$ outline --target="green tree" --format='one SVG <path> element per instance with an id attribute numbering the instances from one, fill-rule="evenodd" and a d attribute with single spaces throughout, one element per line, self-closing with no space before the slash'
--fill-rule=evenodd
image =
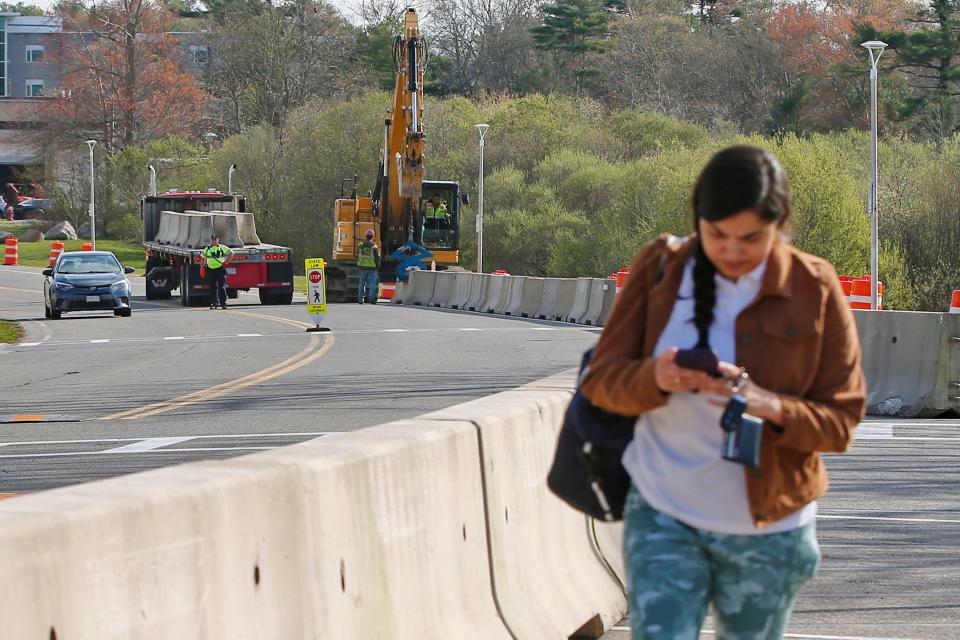
<path id="1" fill-rule="evenodd" d="M 541 24 L 531 29 L 537 48 L 550 51 L 556 56 L 558 66 L 566 77 L 563 81 L 572 80 L 575 92 L 580 93 L 586 85 L 594 83 L 601 73 L 589 64 L 589 55 L 604 52 L 604 40 L 608 37 L 609 27 L 616 7 L 605 0 L 559 0 L 542 7 L 543 19 Z"/>
<path id="2" fill-rule="evenodd" d="M 22 2 L 0 2 L 0 12 L 8 13 L 13 12 L 18 13 L 24 16 L 41 16 L 45 15 L 44 9 L 39 6 Z"/>
<path id="3" fill-rule="evenodd" d="M 905 28 L 881 31 L 868 24 L 855 25 L 851 44 L 857 46 L 864 41 L 879 40 L 886 42 L 893 55 L 888 57 L 883 67 L 901 71 L 908 80 L 914 93 L 901 104 L 898 115 L 901 119 L 918 118 L 920 126 L 926 134 L 937 140 L 944 140 L 960 128 L 957 99 L 960 94 L 960 67 L 956 64 L 960 49 L 960 4 L 955 0 L 933 0 L 917 4 L 916 13 Z"/>

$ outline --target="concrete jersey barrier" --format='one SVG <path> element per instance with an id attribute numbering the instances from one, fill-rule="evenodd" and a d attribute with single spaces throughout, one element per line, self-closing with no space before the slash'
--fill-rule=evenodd
<path id="1" fill-rule="evenodd" d="M 419 270 L 418 271 L 409 273 L 409 280 L 413 287 L 413 293 L 404 300 L 404 304 L 410 304 L 422 306 L 428 306 L 433 295 L 437 272 L 433 271 Z"/>
<path id="2" fill-rule="evenodd" d="M 168 640 L 172 638 L 258 640 L 386 638 L 392 640 L 454 636 L 468 640 L 565 639 L 577 633 L 596 637 L 623 615 L 626 603 L 615 574 L 597 552 L 617 546 L 614 538 L 593 539 L 588 521 L 545 491 L 545 478 L 564 407 L 572 392 L 572 374 L 556 377 L 426 416 L 325 438 L 231 460 L 192 463 L 20 497 L 0 502 L 0 617 L 4 622 L 3 640 L 57 637 L 73 640 Z"/>
<path id="3" fill-rule="evenodd" d="M 261 244 L 256 230 L 254 214 L 250 212 L 239 212 L 223 210 L 215 210 L 214 213 L 223 213 L 233 215 L 236 219 L 240 241 L 245 245 L 252 245 Z"/>
<path id="4" fill-rule="evenodd" d="M 507 297 L 511 276 L 490 275 L 488 281 L 486 294 L 483 302 L 478 310 L 489 313 L 502 313 L 507 301 Z"/>
<path id="5" fill-rule="evenodd" d="M 591 278 L 577 278 L 574 298 L 573 303 L 568 312 L 563 317 L 564 320 L 573 323 L 581 323 L 587 312 L 590 300 L 592 280 Z"/>
<path id="6" fill-rule="evenodd" d="M 543 293 L 546 279 L 538 277 L 526 277 L 524 284 L 522 296 L 522 302 L 518 316 L 534 319 L 543 299 Z"/>
<path id="7" fill-rule="evenodd" d="M 601 317 L 604 311 L 605 297 L 607 293 L 611 288 L 615 291 L 615 287 L 611 281 L 604 279 L 595 278 L 591 280 L 588 305 L 584 314 L 580 319 L 580 323 L 593 326 L 599 326 Z"/>
<path id="8" fill-rule="evenodd" d="M 436 272 L 436 276 L 433 294 L 428 303 L 429 306 L 438 307 L 444 307 L 448 305 L 456 290 L 456 284 L 457 272 L 449 271 Z"/>
<path id="9" fill-rule="evenodd" d="M 486 298 L 487 288 L 490 279 L 494 277 L 488 274 L 475 274 L 471 284 L 471 288 L 470 295 L 463 309 L 471 311 L 481 311 L 481 308 Z"/>
<path id="10" fill-rule="evenodd" d="M 523 276 L 510 276 L 510 282 L 507 295 L 507 301 L 503 311 L 504 315 L 515 316 L 520 316 L 520 312 L 523 305 L 523 294 L 527 277 Z"/>
<path id="11" fill-rule="evenodd" d="M 454 293 L 447 307 L 454 309 L 464 309 L 470 298 L 474 279 L 478 275 L 471 272 L 457 272 Z"/>
<path id="12" fill-rule="evenodd" d="M 217 235 L 220 243 L 232 248 L 243 247 L 243 242 L 240 236 L 238 221 L 235 212 L 215 211 L 207 212 L 187 210 L 185 213 L 195 215 L 210 215 L 212 224 L 212 232 Z"/>

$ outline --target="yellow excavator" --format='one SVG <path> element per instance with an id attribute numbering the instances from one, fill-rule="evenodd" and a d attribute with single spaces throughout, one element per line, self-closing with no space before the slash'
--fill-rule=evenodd
<path id="1" fill-rule="evenodd" d="M 384 136 L 375 188 L 365 196 L 357 197 L 357 175 L 341 181 L 341 197 L 334 203 L 335 226 L 332 259 L 327 268 L 327 297 L 330 302 L 356 302 L 359 274 L 356 264 L 358 250 L 368 230 L 374 230 L 374 240 L 381 252 L 380 282 L 390 283 L 406 279 L 406 271 L 411 268 L 429 268 L 434 264 L 439 271 L 455 265 L 459 262 L 460 206 L 470 202 L 455 181 L 424 180 L 425 140 L 423 121 L 423 77 L 427 59 L 427 45 L 420 34 L 416 11 L 411 8 L 404 13 L 404 32 L 397 35 L 394 42 L 395 86 L 393 105 L 384 121 Z M 433 197 L 438 196 L 445 215 L 425 215 Z M 352 182 L 352 193 L 346 198 L 344 188 Z"/>

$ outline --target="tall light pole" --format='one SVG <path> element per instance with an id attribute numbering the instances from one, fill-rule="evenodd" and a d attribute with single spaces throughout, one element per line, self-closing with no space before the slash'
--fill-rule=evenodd
<path id="1" fill-rule="evenodd" d="M 861 45 L 869 51 L 871 63 L 870 79 L 871 85 L 871 181 L 868 202 L 870 213 L 871 235 L 871 251 L 870 264 L 871 286 L 871 310 L 878 310 L 878 255 L 879 251 L 878 214 L 878 167 L 877 148 L 878 144 L 877 135 L 877 91 L 878 71 L 877 64 L 887 44 L 880 41 L 867 41 Z"/>
<path id="2" fill-rule="evenodd" d="M 89 148 L 90 176 L 90 195 L 89 214 L 91 221 L 91 238 L 93 249 L 96 250 L 95 212 L 95 200 L 94 151 L 97 141 L 93 139 L 85 141 Z"/>
<path id="3" fill-rule="evenodd" d="M 484 172 L 483 168 L 484 158 L 484 136 L 490 125 L 486 123 L 473 125 L 478 131 L 480 136 L 479 147 L 480 156 L 479 163 L 479 198 L 478 213 L 476 221 L 477 243 L 477 273 L 482 273 L 482 244 L 483 222 L 483 204 L 484 182 Z"/>

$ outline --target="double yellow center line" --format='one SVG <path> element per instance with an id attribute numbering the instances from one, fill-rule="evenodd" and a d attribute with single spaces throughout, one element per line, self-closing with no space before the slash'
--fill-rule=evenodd
<path id="1" fill-rule="evenodd" d="M 308 345 L 299 353 L 272 366 L 240 378 L 176 398 L 104 416 L 100 420 L 129 420 L 145 418 L 175 410 L 187 406 L 221 397 L 250 386 L 268 381 L 310 364 L 324 355 L 333 346 L 335 339 L 331 334 L 311 334 Z M 240 311 L 230 311 L 230 313 L 274 321 L 305 329 L 314 325 L 294 320 Z"/>

